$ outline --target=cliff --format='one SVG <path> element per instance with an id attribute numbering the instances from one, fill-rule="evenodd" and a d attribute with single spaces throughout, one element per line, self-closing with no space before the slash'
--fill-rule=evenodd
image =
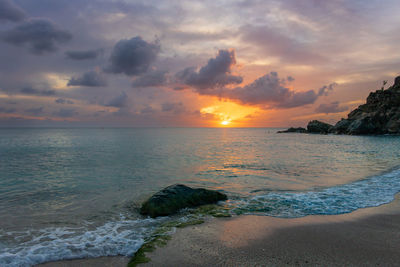
<path id="1" fill-rule="evenodd" d="M 355 135 L 370 135 L 393 134 L 400 134 L 400 76 L 395 78 L 394 85 L 385 90 L 381 89 L 370 93 L 365 103 L 349 113 L 346 119 L 342 119 L 333 126 L 332 125 L 315 120 L 308 123 L 307 130 L 301 131 L 307 133 L 318 133 L 325 134 L 329 133 Z M 288 130 L 280 132 L 294 132 Z"/>
<path id="2" fill-rule="evenodd" d="M 400 134 L 400 76 L 395 79 L 394 85 L 385 90 L 378 90 L 374 92 L 371 92 L 367 98 L 366 104 L 361 105 L 357 108 L 349 113 L 347 119 L 343 119 L 337 123 L 330 131 L 331 133 L 356 135 L 375 134 Z"/>

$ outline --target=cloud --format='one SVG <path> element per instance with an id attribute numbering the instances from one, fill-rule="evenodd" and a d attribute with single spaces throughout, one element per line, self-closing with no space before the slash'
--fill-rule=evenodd
<path id="1" fill-rule="evenodd" d="M 332 83 L 328 85 L 326 85 L 322 87 L 318 90 L 318 96 L 326 96 L 330 93 L 329 92 L 333 90 L 333 87 L 337 85 L 337 83 Z"/>
<path id="2" fill-rule="evenodd" d="M 55 100 L 55 103 L 60 104 L 74 104 L 74 102 L 70 100 L 62 98 L 59 98 Z"/>
<path id="3" fill-rule="evenodd" d="M 162 111 L 165 112 L 171 112 L 175 114 L 180 114 L 186 111 L 186 109 L 182 102 L 172 103 L 174 102 L 166 102 L 162 104 Z"/>
<path id="4" fill-rule="evenodd" d="M 340 106 L 340 104 L 337 100 L 336 102 L 332 102 L 328 104 L 322 104 L 318 106 L 315 110 L 318 113 L 323 113 L 327 114 L 332 113 L 339 113 L 347 110 L 350 108 L 347 106 Z"/>
<path id="5" fill-rule="evenodd" d="M 279 28 L 272 28 L 267 25 L 258 26 L 250 25 L 241 26 L 239 30 L 242 41 L 248 44 L 253 44 L 260 57 L 277 57 L 282 61 L 290 63 L 307 64 L 312 64 L 326 62 L 325 58 L 314 51 L 312 46 L 303 40 L 298 40 L 293 37 L 286 36 Z"/>
<path id="6" fill-rule="evenodd" d="M 0 107 L 0 113 L 13 113 L 17 110 L 14 108 L 8 108 Z"/>
<path id="7" fill-rule="evenodd" d="M 168 37 L 173 39 L 177 41 L 178 42 L 186 44 L 190 42 L 205 42 L 209 41 L 213 42 L 217 40 L 220 40 L 229 39 L 230 36 L 235 36 L 235 32 L 229 31 L 231 30 L 227 30 L 216 32 L 208 32 L 190 31 L 170 30 L 168 33 Z"/>
<path id="8" fill-rule="evenodd" d="M 243 80 L 241 76 L 231 75 L 231 67 L 236 64 L 235 55 L 234 50 L 219 50 L 218 55 L 214 58 L 209 59 L 208 63 L 197 71 L 195 67 L 191 67 L 187 68 L 182 71 L 178 72 L 175 76 L 178 82 L 196 88 L 199 93 L 205 93 L 216 87 L 222 87 L 231 84 L 240 84 Z"/>
<path id="9" fill-rule="evenodd" d="M 24 94 L 30 95 L 34 95 L 49 96 L 54 95 L 56 94 L 55 90 L 39 90 L 32 87 L 25 87 L 21 89 L 20 88 L 20 92 Z"/>
<path id="10" fill-rule="evenodd" d="M 295 80 L 292 76 L 288 76 L 287 79 L 288 82 L 291 82 Z"/>
<path id="11" fill-rule="evenodd" d="M 49 20 L 43 19 L 30 19 L 32 20 L 26 21 L 12 29 L 5 32 L 0 36 L 3 41 L 13 45 L 20 46 L 27 46 L 30 52 L 34 54 L 39 55 L 43 54 L 47 52 L 53 52 L 57 50 L 57 45 L 67 43 L 73 36 L 67 31 L 59 29 L 54 23 Z"/>
<path id="12" fill-rule="evenodd" d="M 53 113 L 54 116 L 61 117 L 65 118 L 72 117 L 78 114 L 78 113 L 75 109 L 67 108 L 62 108 L 58 111 Z"/>
<path id="13" fill-rule="evenodd" d="M 0 0 L 0 21 L 8 21 L 17 22 L 21 21 L 26 17 L 26 13 L 19 7 L 9 0 Z"/>
<path id="14" fill-rule="evenodd" d="M 144 87 L 161 86 L 165 84 L 167 80 L 167 71 L 157 70 L 153 70 L 155 71 L 150 71 L 138 77 L 132 82 L 132 86 L 135 87 Z"/>
<path id="15" fill-rule="evenodd" d="M 271 72 L 257 79 L 253 82 L 245 86 L 239 86 L 232 89 L 226 87 L 226 85 L 237 84 L 242 82 L 242 76 L 231 75 L 231 67 L 236 64 L 235 55 L 233 50 L 220 50 L 216 57 L 209 59 L 208 63 L 197 71 L 194 67 L 187 68 L 179 72 L 175 76 L 177 82 L 181 84 L 175 87 L 182 89 L 182 85 L 194 87 L 199 94 L 217 96 L 223 99 L 235 100 L 243 104 L 254 105 L 261 105 L 276 108 L 292 108 L 306 105 L 314 103 L 319 97 L 327 95 L 333 88 L 336 84 L 335 83 L 322 87 L 316 91 L 312 90 L 301 92 L 297 92 L 288 88 L 286 84 L 296 80 L 290 76 L 285 79 L 279 77 L 277 72 Z"/>
<path id="16" fill-rule="evenodd" d="M 44 109 L 43 107 L 38 107 L 40 108 L 33 108 L 27 109 L 24 111 L 33 115 L 37 115 L 35 116 L 42 114 Z"/>
<path id="17" fill-rule="evenodd" d="M 73 51 L 66 51 L 65 54 L 68 59 L 77 60 L 83 60 L 94 59 L 98 57 L 101 54 L 102 50 L 98 49 L 96 50 L 91 50 Z"/>
<path id="18" fill-rule="evenodd" d="M 322 95 L 327 95 L 329 91 L 333 89 L 334 83 L 323 87 L 316 91 L 312 90 L 301 92 L 297 92 L 286 87 L 286 83 L 291 81 L 294 78 L 286 79 L 280 79 L 277 72 L 271 72 L 257 79 L 253 82 L 243 87 L 237 87 L 233 89 L 225 89 L 219 92 L 220 97 L 239 101 L 244 104 L 257 105 L 265 105 L 276 108 L 292 108 L 312 104 Z"/>
<path id="19" fill-rule="evenodd" d="M 82 75 L 78 77 L 73 77 L 68 81 L 67 86 L 80 86 L 97 87 L 106 86 L 107 82 L 104 76 L 100 73 L 96 71 L 90 71 L 86 72 Z"/>
<path id="20" fill-rule="evenodd" d="M 154 62 L 160 50 L 160 45 L 157 43 L 149 43 L 143 40 L 141 37 L 137 36 L 130 39 L 129 40 L 125 39 L 119 41 L 114 47 L 109 60 L 109 64 L 104 70 L 111 73 L 123 73 L 129 76 L 139 75 L 146 72 L 149 68 L 150 64 Z"/>
<path id="21" fill-rule="evenodd" d="M 140 110 L 140 114 L 153 114 L 157 111 L 151 107 L 152 106 L 146 105 L 145 107 Z"/>
<path id="22" fill-rule="evenodd" d="M 252 83 L 243 87 L 237 87 L 231 90 L 224 90 L 223 96 L 233 99 L 239 100 L 243 103 L 248 104 L 255 104 L 278 103 L 282 103 L 289 99 L 291 95 L 291 91 L 285 87 L 285 81 L 279 78 L 277 72 L 272 72 L 269 74 L 267 74 L 257 79 Z"/>
<path id="23" fill-rule="evenodd" d="M 128 97 L 126 93 L 124 92 L 123 91 L 120 95 L 110 100 L 105 106 L 108 106 L 120 108 L 126 107 L 126 106 L 128 102 Z"/>

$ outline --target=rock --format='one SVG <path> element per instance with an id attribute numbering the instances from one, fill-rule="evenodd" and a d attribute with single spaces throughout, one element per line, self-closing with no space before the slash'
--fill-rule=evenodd
<path id="1" fill-rule="evenodd" d="M 276 132 L 278 133 L 307 133 L 307 130 L 304 128 L 300 127 L 296 128 L 292 127 L 286 130 Z"/>
<path id="2" fill-rule="evenodd" d="M 400 86 L 400 76 L 399 76 L 395 78 L 394 85 L 392 86 Z"/>
<path id="3" fill-rule="evenodd" d="M 380 89 L 374 92 L 371 92 L 367 98 L 366 104 L 361 105 L 357 108 L 348 114 L 347 119 L 343 119 L 336 124 L 331 131 L 331 132 L 339 134 L 362 135 L 396 134 L 400 134 L 400 76 L 395 78 L 394 85 L 385 90 Z"/>
<path id="4" fill-rule="evenodd" d="M 140 212 L 143 215 L 148 215 L 152 217 L 165 216 L 173 214 L 179 211 L 180 209 L 188 207 L 193 207 L 202 205 L 215 203 L 227 199 L 226 195 L 217 191 L 209 190 L 200 188 L 198 189 L 194 189 L 184 185 L 180 184 L 175 184 L 177 185 L 172 185 L 165 188 L 155 194 L 142 205 Z"/>
<path id="5" fill-rule="evenodd" d="M 326 134 L 330 132 L 333 127 L 332 125 L 322 122 L 321 122 L 317 120 L 312 120 L 314 121 L 310 121 L 307 126 L 307 132 L 311 133 L 315 133 Z"/>
<path id="6" fill-rule="evenodd" d="M 387 130 L 389 134 L 393 134 L 400 133 L 400 113 L 390 119 L 386 126 L 387 126 Z"/>
<path id="7" fill-rule="evenodd" d="M 352 135 L 357 135 L 376 134 L 381 134 L 380 129 L 377 125 L 378 124 L 374 123 L 373 119 L 366 117 L 366 118 L 354 120 L 349 125 L 346 133 Z"/>
<path id="8" fill-rule="evenodd" d="M 400 76 L 396 77 L 393 85 L 386 90 L 382 89 L 370 93 L 365 104 L 361 105 L 349 113 L 347 119 L 342 119 L 333 126 L 316 120 L 309 122 L 306 133 L 318 133 L 325 134 L 330 133 L 356 135 L 370 135 L 393 134 L 400 134 Z M 297 128 L 291 128 L 286 131 L 281 132 L 292 132 L 288 130 Z"/>
<path id="9" fill-rule="evenodd" d="M 351 123 L 350 121 L 343 118 L 338 122 L 336 123 L 334 127 L 330 130 L 331 133 L 340 134 L 346 134 L 348 128 Z"/>

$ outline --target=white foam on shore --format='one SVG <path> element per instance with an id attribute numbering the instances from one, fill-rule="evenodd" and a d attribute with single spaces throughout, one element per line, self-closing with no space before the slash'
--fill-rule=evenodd
<path id="1" fill-rule="evenodd" d="M 264 195 L 260 195 L 247 199 L 243 199 L 236 201 L 231 201 L 227 204 L 232 207 L 233 211 L 240 214 L 258 214 L 279 217 L 284 217 L 288 218 L 301 217 L 309 215 L 331 215 L 349 213 L 358 209 L 363 208 L 379 206 L 393 201 L 395 196 L 400 190 L 400 169 L 396 169 L 386 173 L 355 182 L 314 191 L 302 192 L 272 192 Z"/>
<path id="2" fill-rule="evenodd" d="M 67 227 L 49 228 L 38 230 L 30 230 L 22 232 L 0 232 L 0 240 L 13 238 L 13 244 L 0 244 L 0 266 L 30 266 L 44 262 L 61 260 L 79 258 L 88 258 L 104 256 L 114 256 L 119 255 L 132 256 L 141 246 L 144 242 L 144 239 L 160 221 L 152 219 L 130 220 L 121 219 L 120 221 L 114 221 L 108 222 L 103 225 L 91 230 L 83 228 L 71 228 Z"/>

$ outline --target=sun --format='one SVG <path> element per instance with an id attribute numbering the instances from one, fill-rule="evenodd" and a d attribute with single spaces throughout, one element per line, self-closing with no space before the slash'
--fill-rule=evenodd
<path id="1" fill-rule="evenodd" d="M 229 124 L 230 122 L 226 120 L 222 121 L 221 124 L 225 126 Z"/>

